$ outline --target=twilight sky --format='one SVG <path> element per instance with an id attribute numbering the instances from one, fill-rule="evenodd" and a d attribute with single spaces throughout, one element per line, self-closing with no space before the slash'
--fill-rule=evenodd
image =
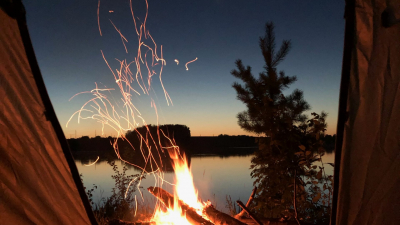
<path id="1" fill-rule="evenodd" d="M 146 26 L 159 47 L 163 45 L 163 55 L 166 62 L 162 73 L 163 83 L 173 102 L 173 106 L 167 106 L 158 77 L 154 77 L 152 86 L 154 90 L 151 95 L 157 106 L 160 124 L 184 124 L 190 127 L 192 136 L 209 136 L 223 134 L 235 135 L 246 134 L 237 124 L 236 114 L 246 107 L 236 99 L 236 94 L 231 85 L 236 80 L 230 73 L 236 59 L 242 59 L 243 63 L 252 67 L 254 76 L 263 70 L 263 59 L 258 44 L 259 36 L 263 35 L 265 22 L 274 21 L 278 48 L 283 39 L 292 39 L 292 50 L 278 68 L 285 71 L 287 75 L 294 75 L 298 78 L 289 91 L 298 88 L 304 91 L 304 96 L 312 108 L 308 113 L 325 110 L 328 114 L 328 133 L 333 134 L 336 130 L 336 126 L 344 30 L 344 1 L 286 0 L 203 0 L 199 1 L 187 0 L 148 0 L 149 9 Z M 99 19 L 102 35 L 100 37 L 97 16 L 98 0 L 55 1 L 23 1 L 26 8 L 29 31 L 46 86 L 60 122 L 67 138 L 73 137 L 76 129 L 77 136 L 101 134 L 101 125 L 92 120 L 83 120 L 78 125 L 76 116 L 66 128 L 69 117 L 93 96 L 87 94 L 78 96 L 69 101 L 71 97 L 77 93 L 94 89 L 96 83 L 101 87 L 117 88 L 114 78 L 102 57 L 101 49 L 114 71 L 119 68 L 119 63 L 114 59 L 132 61 L 137 54 L 138 40 L 135 30 L 128 0 L 100 0 Z M 156 124 L 156 116 L 149 99 L 143 95 L 133 96 L 132 101 L 139 109 L 147 123 Z M 132 0 L 133 11 L 138 21 L 143 21 L 146 10 L 145 0 Z M 111 20 L 126 38 L 127 54 L 117 31 L 110 22 Z M 190 70 L 186 70 L 184 64 L 198 57 L 198 60 L 188 65 Z M 118 90 L 112 92 L 113 99 L 120 99 Z M 105 129 L 105 135 L 113 135 L 111 129 Z M 175 64 L 174 59 L 179 59 L 179 65 Z"/>

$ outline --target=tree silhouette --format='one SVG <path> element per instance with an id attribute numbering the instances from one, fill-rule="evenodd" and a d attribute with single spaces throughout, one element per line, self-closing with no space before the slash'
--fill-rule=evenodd
<path id="1" fill-rule="evenodd" d="M 304 100 L 302 91 L 297 89 L 290 94 L 285 96 L 282 92 L 298 79 L 294 76 L 286 76 L 283 71 L 277 72 L 277 67 L 281 61 L 285 59 L 291 47 L 291 42 L 288 40 L 284 40 L 279 50 L 275 54 L 275 40 L 274 27 L 273 23 L 267 23 L 265 29 L 266 29 L 265 36 L 260 38 L 259 44 L 265 61 L 264 71 L 260 73 L 258 79 L 253 76 L 251 70 L 251 66 L 244 67 L 241 60 L 236 61 L 237 68 L 230 73 L 244 82 L 244 85 L 235 82 L 233 86 L 237 93 L 237 98 L 247 106 L 247 110 L 238 114 L 238 122 L 241 127 L 246 130 L 258 134 L 263 134 L 269 137 L 272 137 L 279 133 L 285 132 L 291 129 L 293 125 L 299 122 L 304 122 L 306 118 L 302 113 L 310 108 L 307 102 Z"/>
<path id="2" fill-rule="evenodd" d="M 302 91 L 297 89 L 285 95 L 284 91 L 297 80 L 295 76 L 288 76 L 282 71 L 278 71 L 277 66 L 285 59 L 291 48 L 291 40 L 284 40 L 278 51 L 275 42 L 274 25 L 270 22 L 265 25 L 265 35 L 259 39 L 259 45 L 265 62 L 264 69 L 257 78 L 252 73 L 250 66 L 245 67 L 240 59 L 236 61 L 236 69 L 232 70 L 231 74 L 242 81 L 241 83 L 235 82 L 233 86 L 237 93 L 237 98 L 247 106 L 247 110 L 240 112 L 237 116 L 239 126 L 245 130 L 262 136 L 259 140 L 259 148 L 252 160 L 251 175 L 255 180 L 254 184 L 258 187 L 256 197 L 254 201 L 254 208 L 259 214 L 269 218 L 297 218 L 297 208 L 303 217 L 314 214 L 313 201 L 309 202 L 311 195 L 306 191 L 304 177 L 315 176 L 316 172 L 312 167 L 312 163 L 318 160 L 314 153 L 318 151 L 317 146 L 321 146 L 317 136 L 324 132 L 326 125 L 325 121 L 326 113 L 319 114 L 311 114 L 315 117 L 309 121 L 304 113 L 311 108 L 304 99 Z M 313 150 L 305 151 L 306 157 L 300 152 L 299 145 L 304 150 L 313 146 Z M 312 193 L 317 195 L 318 190 Z M 306 163 L 305 158 L 310 159 Z M 298 201 L 294 205 L 294 199 Z"/>

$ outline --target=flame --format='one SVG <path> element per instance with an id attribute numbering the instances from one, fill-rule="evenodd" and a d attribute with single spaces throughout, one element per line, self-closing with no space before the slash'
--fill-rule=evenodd
<path id="1" fill-rule="evenodd" d="M 175 179 L 176 184 L 175 189 L 175 195 L 181 200 L 187 204 L 191 207 L 199 210 L 202 208 L 202 204 L 198 199 L 198 191 L 195 189 L 193 181 L 193 177 L 190 169 L 188 166 L 187 161 L 185 156 L 181 157 L 183 158 L 177 157 L 173 159 L 174 163 Z"/>
<path id="2" fill-rule="evenodd" d="M 174 205 L 174 209 L 171 209 L 167 208 L 166 212 L 163 212 L 160 207 L 156 210 L 151 221 L 151 222 L 155 222 L 156 224 L 163 225 L 191 225 L 191 223 L 186 219 L 185 215 L 182 215 L 181 210 L 178 205 L 176 200 L 175 199 Z"/>
<path id="3" fill-rule="evenodd" d="M 186 217 L 179 205 L 178 200 L 179 199 L 190 207 L 196 210 L 196 211 L 201 217 L 203 209 L 206 205 L 206 203 L 202 203 L 198 198 L 198 192 L 194 186 L 192 173 L 187 161 L 185 154 L 179 155 L 179 148 L 176 146 L 172 146 L 174 147 L 168 149 L 170 157 L 173 161 L 173 166 L 175 174 L 174 205 L 173 209 L 167 208 L 164 212 L 162 206 L 157 206 L 155 212 L 151 221 L 161 225 L 168 224 L 180 225 L 183 224 L 191 224 L 186 218 Z"/>

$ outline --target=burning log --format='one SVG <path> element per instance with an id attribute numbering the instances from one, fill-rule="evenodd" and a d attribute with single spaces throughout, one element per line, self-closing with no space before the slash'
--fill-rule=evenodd
<path id="1" fill-rule="evenodd" d="M 186 204 L 182 201 L 178 199 L 177 200 L 178 204 L 182 210 L 186 215 L 187 220 L 192 224 L 197 225 L 212 225 L 214 224 L 210 222 L 205 219 L 196 212 L 196 210 Z M 174 207 L 174 203 L 175 199 L 173 195 L 159 187 L 150 187 L 149 186 L 148 191 L 157 198 L 168 208 L 173 209 Z"/>
<path id="2" fill-rule="evenodd" d="M 227 214 L 221 212 L 215 209 L 213 205 L 210 204 L 204 208 L 203 212 L 211 222 L 212 222 L 216 225 L 248 225 L 232 217 Z"/>
<path id="3" fill-rule="evenodd" d="M 186 204 L 182 200 L 177 199 L 178 205 L 181 207 L 182 211 L 186 213 L 186 217 L 189 222 L 196 225 L 214 225 L 212 224 L 219 225 L 248 225 L 230 216 L 215 209 L 213 205 L 210 204 L 203 209 L 203 212 L 210 221 L 205 219 L 196 212 L 196 210 Z M 174 208 L 175 199 L 173 195 L 159 187 L 149 187 L 148 190 L 151 194 L 158 198 L 165 206 L 171 209 Z"/>

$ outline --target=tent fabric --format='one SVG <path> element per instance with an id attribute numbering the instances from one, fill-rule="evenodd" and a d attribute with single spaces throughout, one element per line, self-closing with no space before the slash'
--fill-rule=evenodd
<path id="1" fill-rule="evenodd" d="M 382 12 L 389 12 L 392 20 L 396 19 L 400 21 L 400 0 L 355 0 L 355 16 L 353 48 L 351 58 L 350 79 L 347 104 L 348 119 L 345 124 L 339 178 L 339 184 L 336 220 L 336 224 L 343 225 L 384 225 L 399 224 L 400 218 L 400 71 L 400 23 L 393 23 L 389 28 L 382 25 Z"/>
<path id="2" fill-rule="evenodd" d="M 44 104 L 43 91 L 39 91 L 37 75 L 33 73 L 32 60 L 27 56 L 26 45 L 21 35 L 22 29 L 19 25 L 18 20 L 9 16 L 1 6 L 0 9 L 0 119 L 0 224 L 92 224 L 94 219 L 89 217 L 92 212 L 85 209 L 85 201 L 78 189 L 79 184 L 74 179 L 72 171 L 79 177 L 76 168 L 72 168 L 66 157 L 55 130 L 54 123 L 48 120 L 53 110 L 51 106 Z"/>

